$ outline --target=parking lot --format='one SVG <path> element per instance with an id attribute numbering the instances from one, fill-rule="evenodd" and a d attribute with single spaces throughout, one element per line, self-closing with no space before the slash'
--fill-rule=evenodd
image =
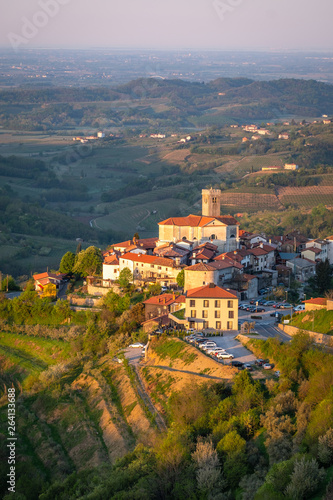
<path id="1" fill-rule="evenodd" d="M 256 358 L 251 352 L 247 349 L 235 338 L 238 334 L 238 332 L 225 332 L 222 337 L 217 337 L 211 338 L 218 346 L 224 349 L 229 353 L 233 355 L 235 360 L 241 361 L 243 363 L 253 363 Z M 218 361 L 225 365 L 230 364 L 231 360 L 229 359 L 223 359 Z"/>

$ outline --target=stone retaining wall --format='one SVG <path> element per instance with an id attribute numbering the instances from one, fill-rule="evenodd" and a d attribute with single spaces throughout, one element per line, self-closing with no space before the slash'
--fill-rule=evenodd
<path id="1" fill-rule="evenodd" d="M 329 335 L 319 333 L 305 330 L 300 330 L 299 328 L 288 325 L 283 324 L 279 324 L 279 328 L 284 331 L 287 335 L 293 336 L 297 334 L 301 331 L 303 331 L 308 334 L 309 334 L 312 339 L 318 344 L 322 344 L 333 347 L 333 337 Z"/>

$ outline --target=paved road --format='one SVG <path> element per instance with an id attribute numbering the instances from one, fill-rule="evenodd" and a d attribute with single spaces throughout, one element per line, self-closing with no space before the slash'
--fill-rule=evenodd
<path id="1" fill-rule="evenodd" d="M 277 328 L 276 321 L 275 317 L 270 316 L 271 313 L 276 312 L 276 309 L 272 307 L 267 307 L 265 312 L 255 314 L 263 318 L 260 320 L 252 320 L 250 316 L 254 314 L 246 311 L 239 310 L 239 321 L 242 322 L 247 321 L 251 322 L 255 322 L 255 330 L 262 336 L 266 338 L 275 337 L 279 338 L 280 341 L 287 342 L 292 338 Z M 289 310 L 277 310 L 281 313 L 289 314 Z"/>

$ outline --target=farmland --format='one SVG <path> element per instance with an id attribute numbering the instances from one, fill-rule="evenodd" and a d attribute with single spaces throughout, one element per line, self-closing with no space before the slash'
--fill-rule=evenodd
<path id="1" fill-rule="evenodd" d="M 211 186 L 222 188 L 222 212 L 233 214 L 243 212 L 253 218 L 258 211 L 278 213 L 297 207 L 305 212 L 322 203 L 328 207 L 332 207 L 331 139 L 333 126 L 292 122 L 286 127 L 280 122 L 267 124 L 269 135 L 256 140 L 239 125 L 237 115 L 240 102 L 251 101 L 246 89 L 249 84 L 256 95 L 256 84 L 237 80 L 234 87 L 220 79 L 211 86 L 172 81 L 159 82 L 147 80 L 131 82 L 116 89 L 53 89 L 49 92 L 16 90 L 8 94 L 0 94 L 0 99 L 8 101 L 0 118 L 0 196 L 2 212 L 0 240 L 1 270 L 16 276 L 58 267 L 61 256 L 68 250 L 75 251 L 78 237 L 84 241 L 83 245 L 96 244 L 102 247 L 122 239 L 131 238 L 136 231 L 143 238 L 157 235 L 157 223 L 166 218 L 200 212 L 200 189 Z M 291 161 L 300 162 L 301 169 L 297 175 L 285 173 L 283 179 L 260 169 L 271 165 L 281 167 Z M 106 137 L 83 144 L 72 137 L 95 135 L 100 128 L 106 131 Z M 218 126 L 207 127 L 209 116 L 224 118 Z M 287 129 L 291 135 L 290 140 L 280 141 L 277 135 Z M 327 94 L 330 88 L 309 86 L 309 90 Z M 228 89 L 222 103 L 216 91 Z M 162 131 L 167 137 L 158 139 L 150 136 Z M 233 127 L 229 126 L 229 112 L 234 114 Z M 285 85 L 280 84 L 279 97 Z M 189 142 L 179 141 L 188 136 Z M 306 91 L 300 83 L 300 92 Z M 202 122 L 204 128 L 196 128 Z"/>

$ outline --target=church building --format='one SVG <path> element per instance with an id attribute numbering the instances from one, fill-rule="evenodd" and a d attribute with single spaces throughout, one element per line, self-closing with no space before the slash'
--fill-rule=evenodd
<path id="1" fill-rule="evenodd" d="M 192 242 L 194 247 L 207 242 L 211 242 L 218 247 L 219 253 L 233 251 L 239 248 L 239 223 L 234 217 L 227 215 L 220 215 L 221 192 L 219 189 L 202 189 L 202 216 L 192 214 L 185 217 L 175 217 L 167 219 L 159 223 L 159 240 L 157 246 L 172 242 L 176 243 L 182 240 L 186 240 Z"/>

